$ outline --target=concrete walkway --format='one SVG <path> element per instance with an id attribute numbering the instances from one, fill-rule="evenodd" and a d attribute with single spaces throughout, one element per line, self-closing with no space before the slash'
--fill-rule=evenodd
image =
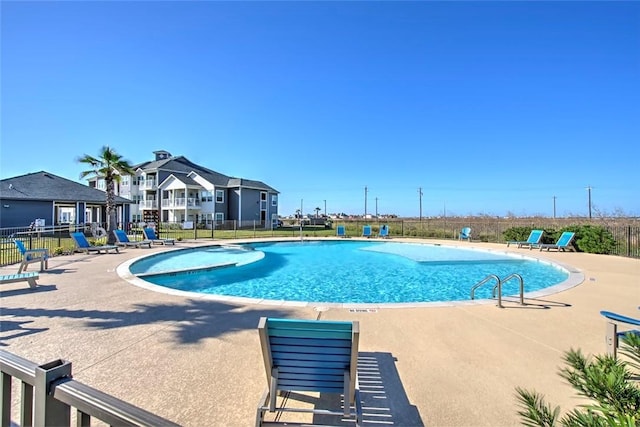
<path id="1" fill-rule="evenodd" d="M 159 293 L 130 284 L 116 273 L 117 266 L 134 257 L 173 248 L 123 249 L 120 254 L 85 255 L 79 254 L 51 258 L 48 272 L 41 273 L 38 290 L 30 290 L 26 282 L 6 284 L 0 287 L 1 310 L 0 347 L 40 364 L 60 358 L 73 362 L 73 378 L 185 426 L 248 426 L 254 424 L 256 407 L 266 385 L 256 327 L 261 316 L 269 316 L 360 321 L 361 384 L 365 403 L 365 425 L 428 426 L 519 426 L 518 405 L 514 392 L 517 386 L 543 393 L 549 401 L 567 411 L 581 402 L 557 374 L 565 351 L 577 347 L 590 354 L 604 353 L 605 320 L 598 313 L 604 309 L 640 318 L 640 260 L 578 253 L 538 252 L 495 244 L 461 242 L 462 246 L 523 253 L 568 264 L 584 274 L 584 283 L 552 295 L 525 298 L 525 307 L 509 301 L 502 310 L 491 303 L 404 308 L 369 307 L 355 310 L 350 308 L 249 304 Z M 178 248 L 218 242 L 179 242 Z M 1 268 L 1 274 L 17 272 L 17 265 Z M 427 240 L 428 243 L 457 244 L 452 242 Z"/>

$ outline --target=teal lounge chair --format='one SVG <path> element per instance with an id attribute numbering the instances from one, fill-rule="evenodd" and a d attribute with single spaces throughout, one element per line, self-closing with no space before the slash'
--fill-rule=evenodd
<path id="1" fill-rule="evenodd" d="M 506 246 L 510 246 L 510 244 L 517 244 L 518 248 L 528 247 L 530 249 L 539 245 L 543 235 L 544 231 L 542 230 L 532 230 L 527 240 L 525 241 L 508 241 Z"/>
<path id="2" fill-rule="evenodd" d="M 127 235 L 123 230 L 118 229 L 113 231 L 116 239 L 116 243 L 118 246 L 129 247 L 135 247 L 139 248 L 142 246 L 146 246 L 150 248 L 152 243 L 150 240 L 134 241 L 130 241 Z"/>
<path id="3" fill-rule="evenodd" d="M 37 286 L 37 282 L 36 282 L 39 277 L 39 272 L 25 272 L 27 273 L 10 274 L 4 275 L 0 275 L 0 284 L 27 281 L 30 288 L 35 289 Z"/>
<path id="4" fill-rule="evenodd" d="M 31 249 L 27 249 L 22 241 L 15 239 L 14 242 L 16 246 L 22 257 L 22 259 L 19 267 L 18 274 L 21 274 L 22 272 L 27 270 L 27 266 L 32 263 L 40 263 L 40 271 L 43 271 L 48 268 L 49 250 L 45 248 Z"/>
<path id="5" fill-rule="evenodd" d="M 389 229 L 388 225 L 384 224 L 385 225 L 382 225 L 379 231 L 378 237 L 383 238 L 390 238 L 389 233 Z"/>
<path id="6" fill-rule="evenodd" d="M 575 232 L 565 231 L 561 235 L 555 244 L 540 244 L 539 246 L 541 251 L 545 249 L 549 252 L 551 249 L 555 249 L 558 251 L 573 250 L 573 246 L 570 246 L 572 241 L 575 236 Z"/>
<path id="7" fill-rule="evenodd" d="M 345 238 L 347 237 L 345 227 L 344 225 L 338 225 L 336 229 L 336 236 L 339 237 Z"/>
<path id="8" fill-rule="evenodd" d="M 363 225 L 362 237 L 372 238 L 372 230 L 370 225 L 365 225 L 364 227 Z"/>
<path id="9" fill-rule="evenodd" d="M 278 418 L 285 412 L 308 412 L 316 414 L 355 417 L 355 426 L 362 425 L 362 412 L 357 375 L 357 369 L 359 334 L 359 321 L 325 321 L 269 318 L 263 317 L 259 320 L 258 330 L 266 376 L 267 388 L 257 409 L 256 426 L 261 426 L 266 412 L 278 412 Z M 297 395 L 302 397 L 301 401 L 309 402 L 316 397 L 312 395 L 301 395 L 305 392 L 338 394 L 343 396 L 343 410 L 321 409 L 284 406 L 295 400 Z M 278 406 L 277 395 L 285 395 Z M 286 420 L 278 419 L 283 424 Z"/>
<path id="10" fill-rule="evenodd" d="M 171 238 L 164 239 L 158 238 L 153 228 L 147 227 L 142 229 L 146 239 L 149 240 L 155 244 L 159 244 L 166 245 L 168 244 L 175 245 L 175 239 L 169 239 Z"/>
<path id="11" fill-rule="evenodd" d="M 466 240 L 471 241 L 471 228 L 469 227 L 463 227 L 459 235 L 459 240 Z"/>
<path id="12" fill-rule="evenodd" d="M 627 334 L 631 334 L 640 335 L 640 328 L 628 330 L 618 331 L 618 324 L 620 323 L 628 325 L 638 326 L 640 327 L 640 320 L 608 311 L 600 311 L 600 314 L 608 319 L 606 335 L 606 343 L 607 353 L 616 357 L 619 341 L 619 339 Z"/>
<path id="13" fill-rule="evenodd" d="M 99 254 L 103 252 L 107 253 L 111 250 L 115 250 L 116 253 L 120 253 L 117 245 L 110 245 L 92 246 L 88 241 L 85 235 L 81 232 L 74 232 L 69 234 L 74 241 L 76 251 L 88 253 L 95 252 Z"/>

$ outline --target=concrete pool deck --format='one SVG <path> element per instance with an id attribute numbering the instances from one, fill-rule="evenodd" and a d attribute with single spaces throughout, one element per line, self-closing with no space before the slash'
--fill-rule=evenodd
<path id="1" fill-rule="evenodd" d="M 246 426 L 254 424 L 256 408 L 266 385 L 257 332 L 258 319 L 263 316 L 360 321 L 360 359 L 367 370 L 361 376 L 366 425 L 429 426 L 519 426 L 515 386 L 537 391 L 566 411 L 582 402 L 558 374 L 564 352 L 573 347 L 590 354 L 604 354 L 605 321 L 598 311 L 605 310 L 640 318 L 640 260 L 580 253 L 531 251 L 498 244 L 411 239 L 407 240 L 520 253 L 572 266 L 584 275 L 584 282 L 555 294 L 525 298 L 525 307 L 509 299 L 502 310 L 491 303 L 386 308 L 381 306 L 354 307 L 271 305 L 200 298 L 156 292 L 130 284 L 115 272 L 119 265 L 139 255 L 174 249 L 173 247 L 129 248 L 115 254 L 61 256 L 50 259 L 49 270 L 40 274 L 38 290 L 30 290 L 26 282 L 5 284 L 0 287 L 0 347 L 39 364 L 61 358 L 73 362 L 73 378 L 184 426 Z M 178 242 L 177 248 L 223 243 L 224 241 Z M 0 268 L 2 274 L 17 272 L 17 265 Z"/>

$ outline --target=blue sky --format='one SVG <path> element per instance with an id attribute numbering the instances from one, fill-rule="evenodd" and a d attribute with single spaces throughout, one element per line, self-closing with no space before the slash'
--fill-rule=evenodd
<path id="1" fill-rule="evenodd" d="M 45 170 L 77 181 L 83 167 L 74 160 L 82 154 L 97 155 L 102 145 L 110 145 L 133 164 L 152 159 L 152 151 L 163 149 L 230 176 L 261 180 L 280 191 L 280 214 L 292 214 L 302 204 L 306 214 L 326 204 L 328 212 L 364 213 L 366 186 L 367 212 L 405 216 L 419 216 L 422 188 L 422 215 L 553 215 L 554 195 L 557 215 L 588 215 L 588 185 L 595 213 L 640 215 L 640 2 L 303 2 L 51 2 L 1 2 L 1 178 Z"/>

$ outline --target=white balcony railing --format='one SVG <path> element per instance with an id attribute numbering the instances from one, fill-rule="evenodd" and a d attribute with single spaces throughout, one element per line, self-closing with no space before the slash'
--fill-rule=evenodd
<path id="1" fill-rule="evenodd" d="M 146 179 L 140 183 L 140 189 L 145 190 L 153 190 L 157 189 L 156 179 Z"/>
<path id="2" fill-rule="evenodd" d="M 162 199 L 161 206 L 164 208 L 180 208 L 199 209 L 201 208 L 200 204 L 200 200 L 197 198 L 177 198 L 173 199 Z"/>
<path id="3" fill-rule="evenodd" d="M 138 206 L 139 206 L 140 209 L 157 209 L 158 205 L 156 200 L 142 200 L 144 201 L 140 201 Z"/>

